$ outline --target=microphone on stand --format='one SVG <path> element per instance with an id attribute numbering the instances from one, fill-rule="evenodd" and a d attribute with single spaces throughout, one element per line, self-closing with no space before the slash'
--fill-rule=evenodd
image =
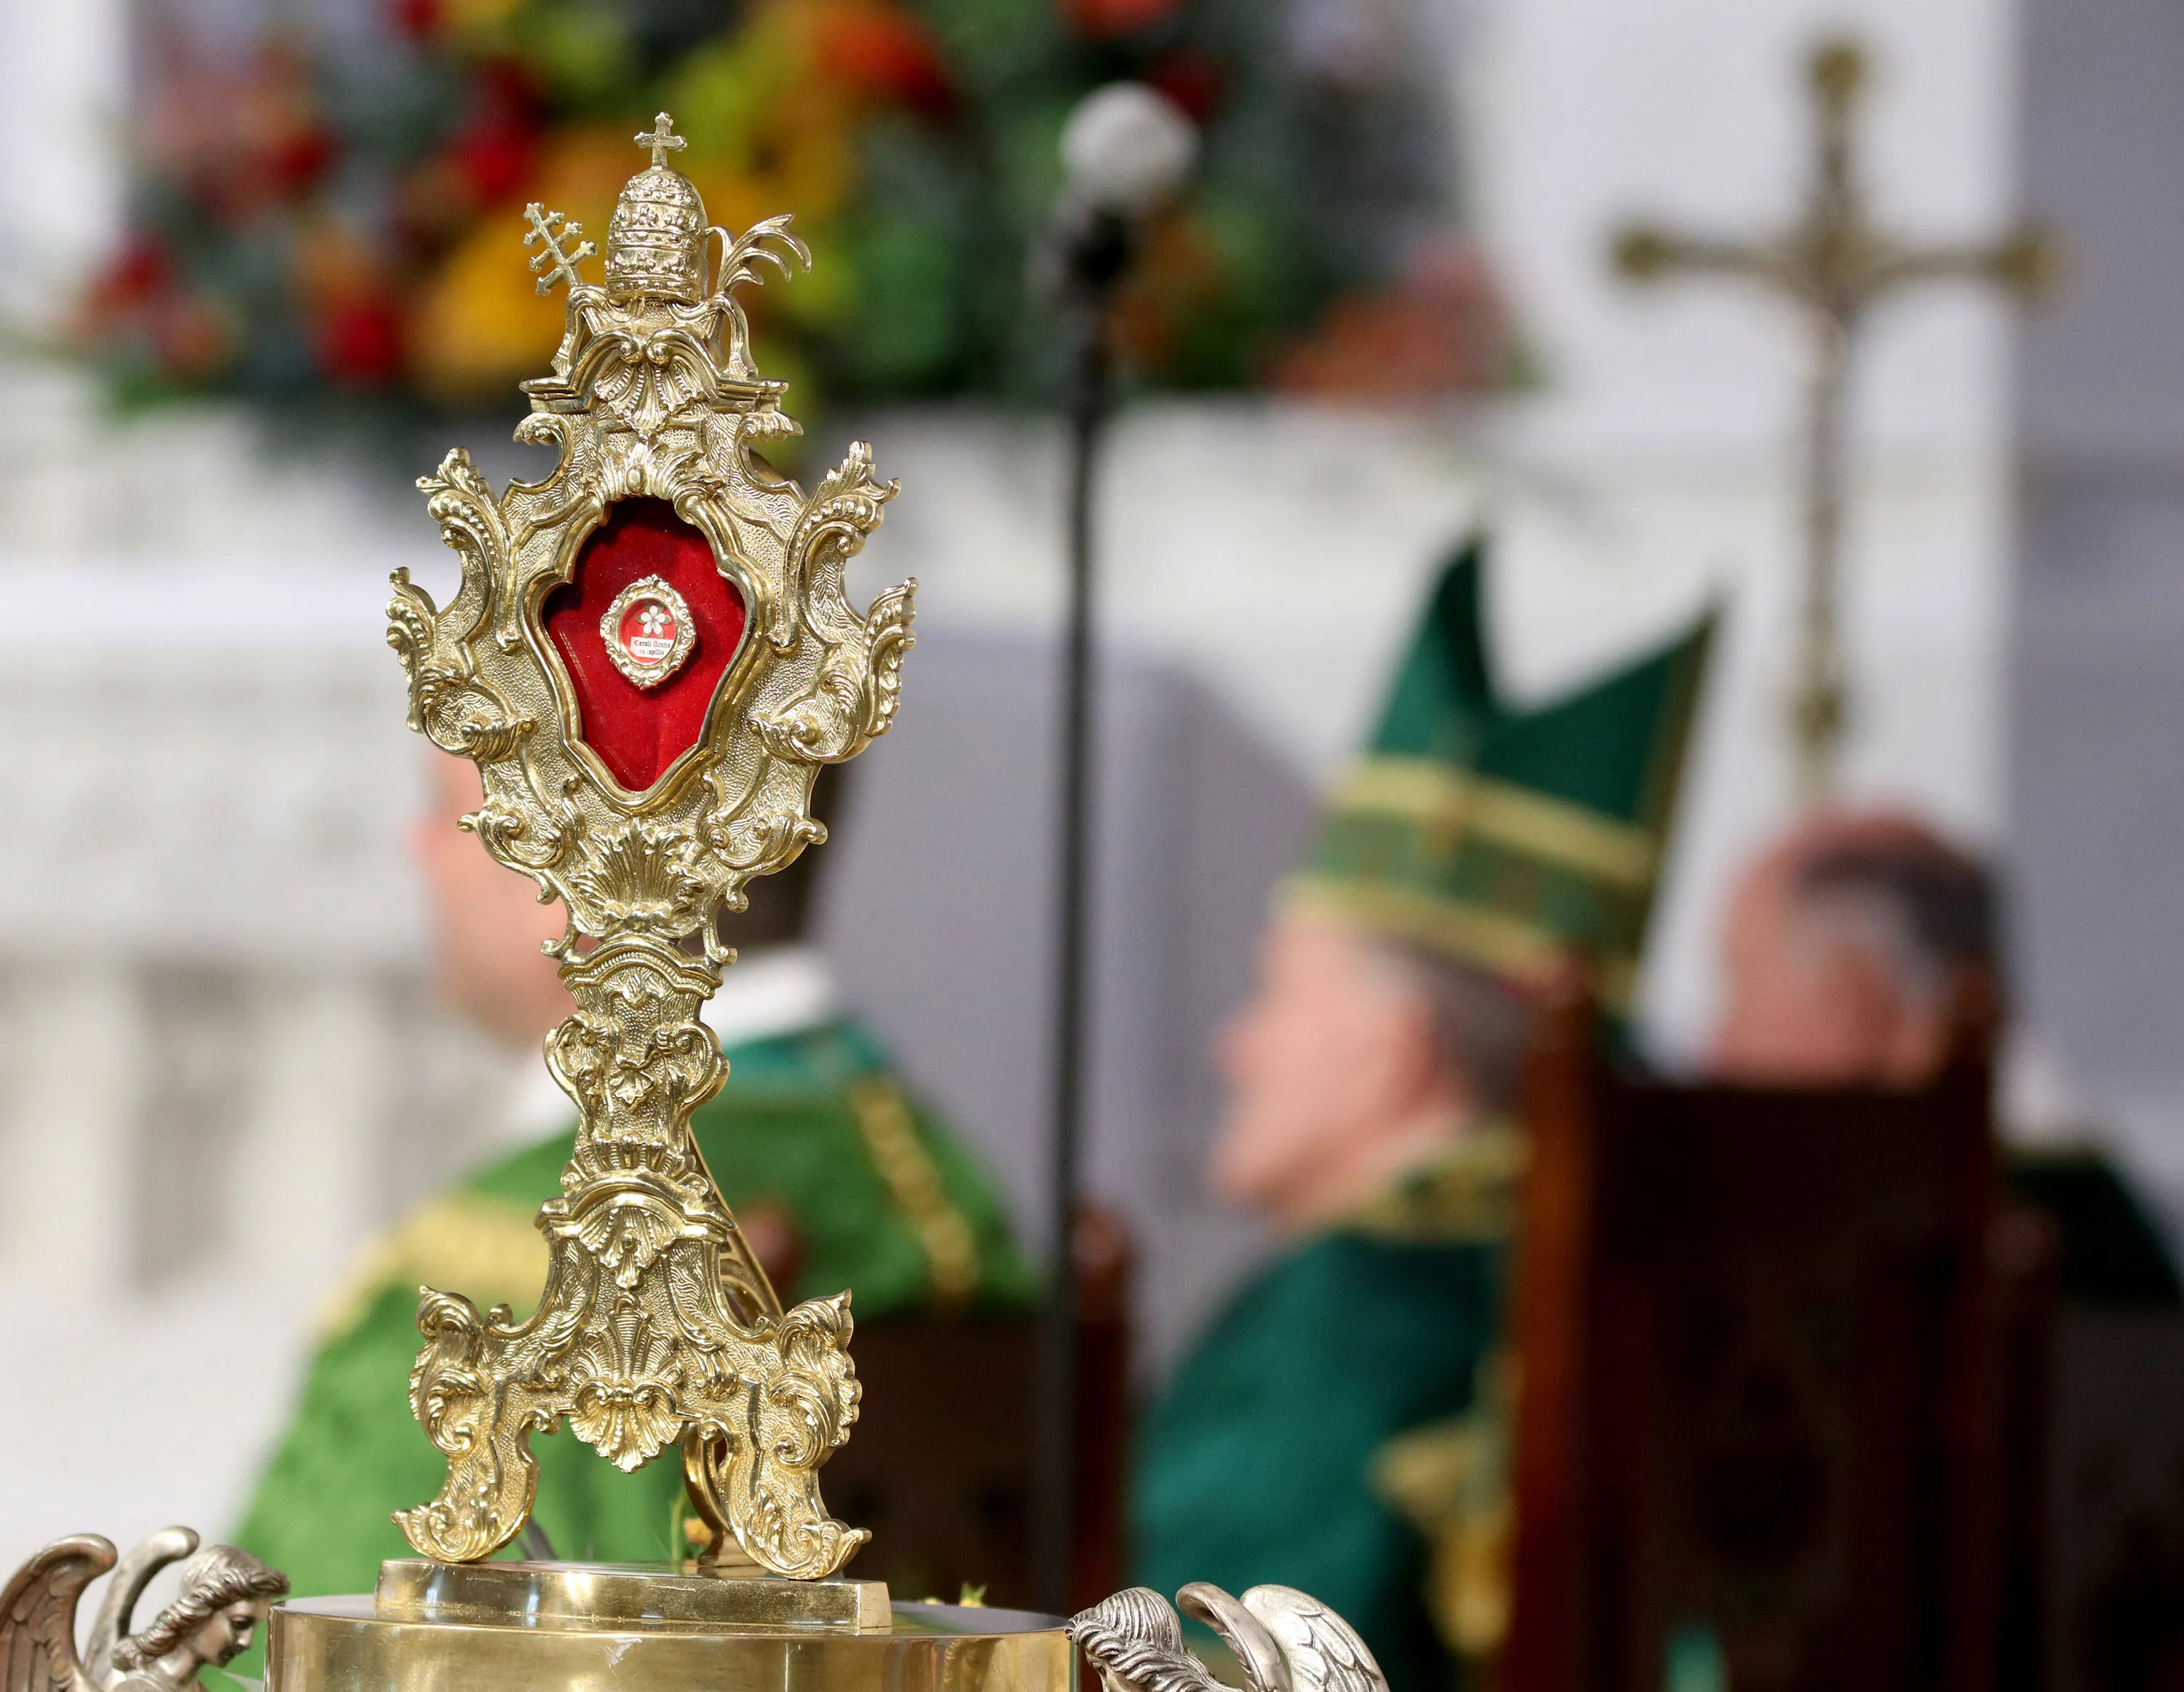
<path id="1" fill-rule="evenodd" d="M 1065 182 L 1046 232 L 1034 253 L 1034 281 L 1039 293 L 1080 313 L 1104 309 L 1127 270 L 1139 230 L 1146 217 L 1177 193 L 1195 161 L 1199 142 L 1195 125 L 1175 103 L 1144 83 L 1124 81 L 1106 85 L 1082 99 L 1066 121 L 1060 142 Z"/>
<path id="2" fill-rule="evenodd" d="M 1197 157 L 1197 132 L 1186 114 L 1159 92 L 1139 82 L 1116 82 L 1093 92 L 1070 114 L 1060 140 L 1066 182 L 1052 217 L 1031 259 L 1034 290 L 1061 309 L 1069 337 L 1067 558 L 1069 589 L 1062 671 L 1051 1091 L 1050 1211 L 1053 1275 L 1040 1321 L 1033 1520 L 1034 1571 L 1040 1606 L 1052 1614 L 1070 1613 L 1076 1472 L 1077 1313 L 1072 1240 L 1077 1205 L 1089 974 L 1091 696 L 1094 476 L 1112 387 L 1109 308 L 1128 270 L 1145 220 L 1178 191 Z"/>

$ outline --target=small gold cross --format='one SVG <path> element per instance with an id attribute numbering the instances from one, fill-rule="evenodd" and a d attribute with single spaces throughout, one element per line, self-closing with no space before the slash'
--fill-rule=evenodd
<path id="1" fill-rule="evenodd" d="M 651 148 L 653 167 L 660 169 L 666 165 L 666 151 L 683 149 L 687 145 L 687 139 L 671 133 L 672 119 L 668 113 L 662 111 L 656 114 L 653 131 L 640 133 L 634 137 L 637 145 Z"/>

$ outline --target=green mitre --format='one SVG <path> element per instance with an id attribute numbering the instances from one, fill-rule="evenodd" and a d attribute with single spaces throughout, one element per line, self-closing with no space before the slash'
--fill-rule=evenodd
<path id="1" fill-rule="evenodd" d="M 1589 959 L 1602 996 L 1617 1008 L 1626 1003 L 1635 977 L 1714 618 L 1711 613 L 1661 648 L 1579 692 L 1535 710 L 1513 706 L 1496 694 L 1483 621 L 1484 542 L 1472 538 L 1444 570 L 1396 677 L 1368 749 L 1336 793 L 1306 869 L 1288 885 L 1287 904 L 1337 911 L 1378 930 L 1434 947 L 1518 982 L 1538 981 L 1573 952 Z"/>

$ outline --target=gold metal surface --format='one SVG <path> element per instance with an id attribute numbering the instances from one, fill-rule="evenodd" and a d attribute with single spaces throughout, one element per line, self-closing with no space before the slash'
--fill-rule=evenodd
<path id="1" fill-rule="evenodd" d="M 387 1620 L 449 1622 L 554 1628 L 685 1628 L 736 1630 L 799 1628 L 886 1632 L 891 1628 L 889 1593 L 883 1582 L 838 1579 L 728 1578 L 671 1566 L 500 1561 L 461 1564 L 403 1558 L 383 1562 L 376 1595 L 376 1615 Z"/>
<path id="2" fill-rule="evenodd" d="M 1869 308 L 1908 285 L 1942 279 L 1998 283 L 2025 299 L 2051 292 L 2060 266 L 2059 246 L 2048 232 L 2027 225 L 1993 242 L 1913 246 L 1882 231 L 1873 221 L 1856 175 L 1852 123 L 1868 76 L 1867 55 L 1854 40 L 1822 42 L 1811 54 L 1808 72 L 1815 114 L 1814 166 L 1798 219 L 1772 237 L 1747 242 L 1685 235 L 1647 224 L 1628 225 L 1613 237 L 1614 267 L 1627 280 L 1648 282 L 1679 272 L 1752 280 L 1796 306 L 1812 340 L 1801 446 L 1802 580 L 1800 638 L 1791 716 L 1800 797 L 1809 804 L 1825 799 L 1831 790 L 1847 710 L 1838 609 L 1845 454 L 1844 395 L 1852 342 Z"/>
<path id="3" fill-rule="evenodd" d="M 892 496 L 861 442 L 810 497 L 767 469 L 753 449 L 798 427 L 778 407 L 785 386 L 757 375 L 736 289 L 810 256 L 777 217 L 737 237 L 708 226 L 695 188 L 663 161 L 678 143 L 665 114 L 640 142 L 655 159 L 625 190 L 609 233 L 604 288 L 581 279 L 592 245 L 555 213 L 526 213 L 543 285 L 567 284 L 566 330 L 549 375 L 524 384 L 532 407 L 516 438 L 559 448 L 553 473 L 494 494 L 460 448 L 420 484 L 462 576 L 445 609 L 398 570 L 387 637 L 409 671 L 410 726 L 481 767 L 485 799 L 463 824 L 497 860 L 566 905 L 567 930 L 552 948 L 577 1008 L 547 1039 L 548 1066 L 581 1112 L 573 1157 L 538 1222 L 549 1258 L 537 1311 L 522 1323 L 453 1292 L 423 1290 L 411 1406 L 449 1467 L 439 1496 L 396 1517 L 419 1552 L 448 1562 L 482 1560 L 515 1538 L 537 1489 L 529 1437 L 566 1422 L 610 1461 L 632 1470 L 678 1443 L 694 1507 L 716 1535 L 775 1574 L 829 1577 L 866 1535 L 827 1517 L 816 1476 L 857 1414 L 847 1294 L 783 1309 L 698 1154 L 688 1116 L 721 1086 L 726 1066 L 698 1011 L 733 956 L 715 938 L 716 914 L 743 908 L 744 886 L 825 838 L 809 807 L 816 771 L 854 756 L 891 722 L 911 634 L 912 582 L 885 592 L 862 614 L 845 597 L 844 570 Z M 541 611 L 616 500 L 657 497 L 704 534 L 748 613 L 698 739 L 642 793 L 623 789 L 584 740 L 577 699 Z"/>
<path id="4" fill-rule="evenodd" d="M 380 1615 L 369 1597 L 294 1600 L 275 1610 L 269 1634 L 267 1692 L 539 1692 L 539 1689 L 579 1688 L 592 1692 L 1072 1692 L 1074 1649 L 1056 1618 L 1007 1611 L 913 1604 L 896 1605 L 886 1631 L 802 1629 L 696 1629 L 681 1627 L 570 1629 L 408 1621 Z"/>

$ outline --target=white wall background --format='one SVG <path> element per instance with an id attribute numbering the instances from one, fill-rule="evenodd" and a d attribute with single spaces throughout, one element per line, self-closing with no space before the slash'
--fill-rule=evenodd
<path id="1" fill-rule="evenodd" d="M 2177 654 L 2184 649 L 2184 219 L 2177 161 L 2184 153 L 2184 15 L 2153 0 L 2028 0 L 2025 28 L 2027 85 L 2023 142 L 2028 194 L 2064 216 L 2076 274 L 2061 309 L 2026 326 L 2018 417 L 2024 466 L 2025 536 L 2010 650 L 2010 849 L 2019 877 L 2020 977 L 2030 1015 L 2136 1165 L 2176 1207 L 2184 1184 L 2184 1074 L 2176 1030 L 2184 1024 L 2184 903 L 2174 893 L 2184 815 L 2176 729 L 2184 713 Z"/>

